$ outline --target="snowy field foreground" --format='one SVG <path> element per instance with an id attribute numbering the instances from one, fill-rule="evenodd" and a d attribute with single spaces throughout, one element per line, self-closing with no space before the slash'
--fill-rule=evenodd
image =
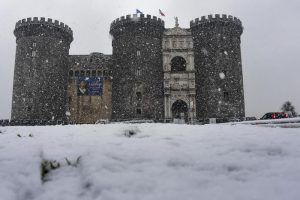
<path id="1" fill-rule="evenodd" d="M 202 126 L 161 124 L 109 124 L 104 125 L 51 126 L 41 127 L 0 127 L 0 200 L 85 200 L 93 199 L 110 200 L 245 200 L 300 200 L 300 128 L 273 128 L 239 124 L 235 125 L 206 125 Z M 44 175 L 42 182 L 40 165 L 46 161 L 60 163 L 59 167 Z"/>

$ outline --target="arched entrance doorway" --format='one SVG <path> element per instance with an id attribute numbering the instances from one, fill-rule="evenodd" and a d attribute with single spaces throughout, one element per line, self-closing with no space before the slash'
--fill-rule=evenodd
<path id="1" fill-rule="evenodd" d="M 188 122 L 188 107 L 187 103 L 182 100 L 178 100 L 174 102 L 172 106 L 172 113 L 173 119 L 180 120 L 185 121 L 183 122 Z"/>

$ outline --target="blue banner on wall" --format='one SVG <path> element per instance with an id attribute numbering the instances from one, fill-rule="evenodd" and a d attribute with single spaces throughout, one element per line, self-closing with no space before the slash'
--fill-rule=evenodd
<path id="1" fill-rule="evenodd" d="M 103 93 L 103 77 L 77 77 L 77 95 L 80 96 L 101 96 Z"/>

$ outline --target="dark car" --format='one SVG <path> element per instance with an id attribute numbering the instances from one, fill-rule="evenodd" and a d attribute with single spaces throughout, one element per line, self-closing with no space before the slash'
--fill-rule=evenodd
<path id="1" fill-rule="evenodd" d="M 268 112 L 270 113 L 266 113 L 261 119 L 261 120 L 268 119 L 276 119 L 289 118 L 288 114 L 284 112 Z"/>

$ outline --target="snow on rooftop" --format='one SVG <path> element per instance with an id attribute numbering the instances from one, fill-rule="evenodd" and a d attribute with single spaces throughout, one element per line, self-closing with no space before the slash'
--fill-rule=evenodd
<path id="1" fill-rule="evenodd" d="M 257 200 L 261 199 L 284 200 L 298 200 L 300 195 L 300 129 L 294 128 L 269 128 L 243 124 L 229 125 L 206 125 L 202 126 L 190 125 L 156 124 L 109 124 L 105 125 L 48 126 L 40 127 L 0 127 L 0 200 L 48 200 L 52 199 L 75 200 L 79 199 L 132 200 L 183 200 L 197 199 L 214 200 Z M 41 182 L 40 167 L 42 160 L 55 160 L 60 163 L 60 167 L 47 173 L 47 181 Z M 75 165 L 69 165 L 65 158 L 70 162 Z"/>

